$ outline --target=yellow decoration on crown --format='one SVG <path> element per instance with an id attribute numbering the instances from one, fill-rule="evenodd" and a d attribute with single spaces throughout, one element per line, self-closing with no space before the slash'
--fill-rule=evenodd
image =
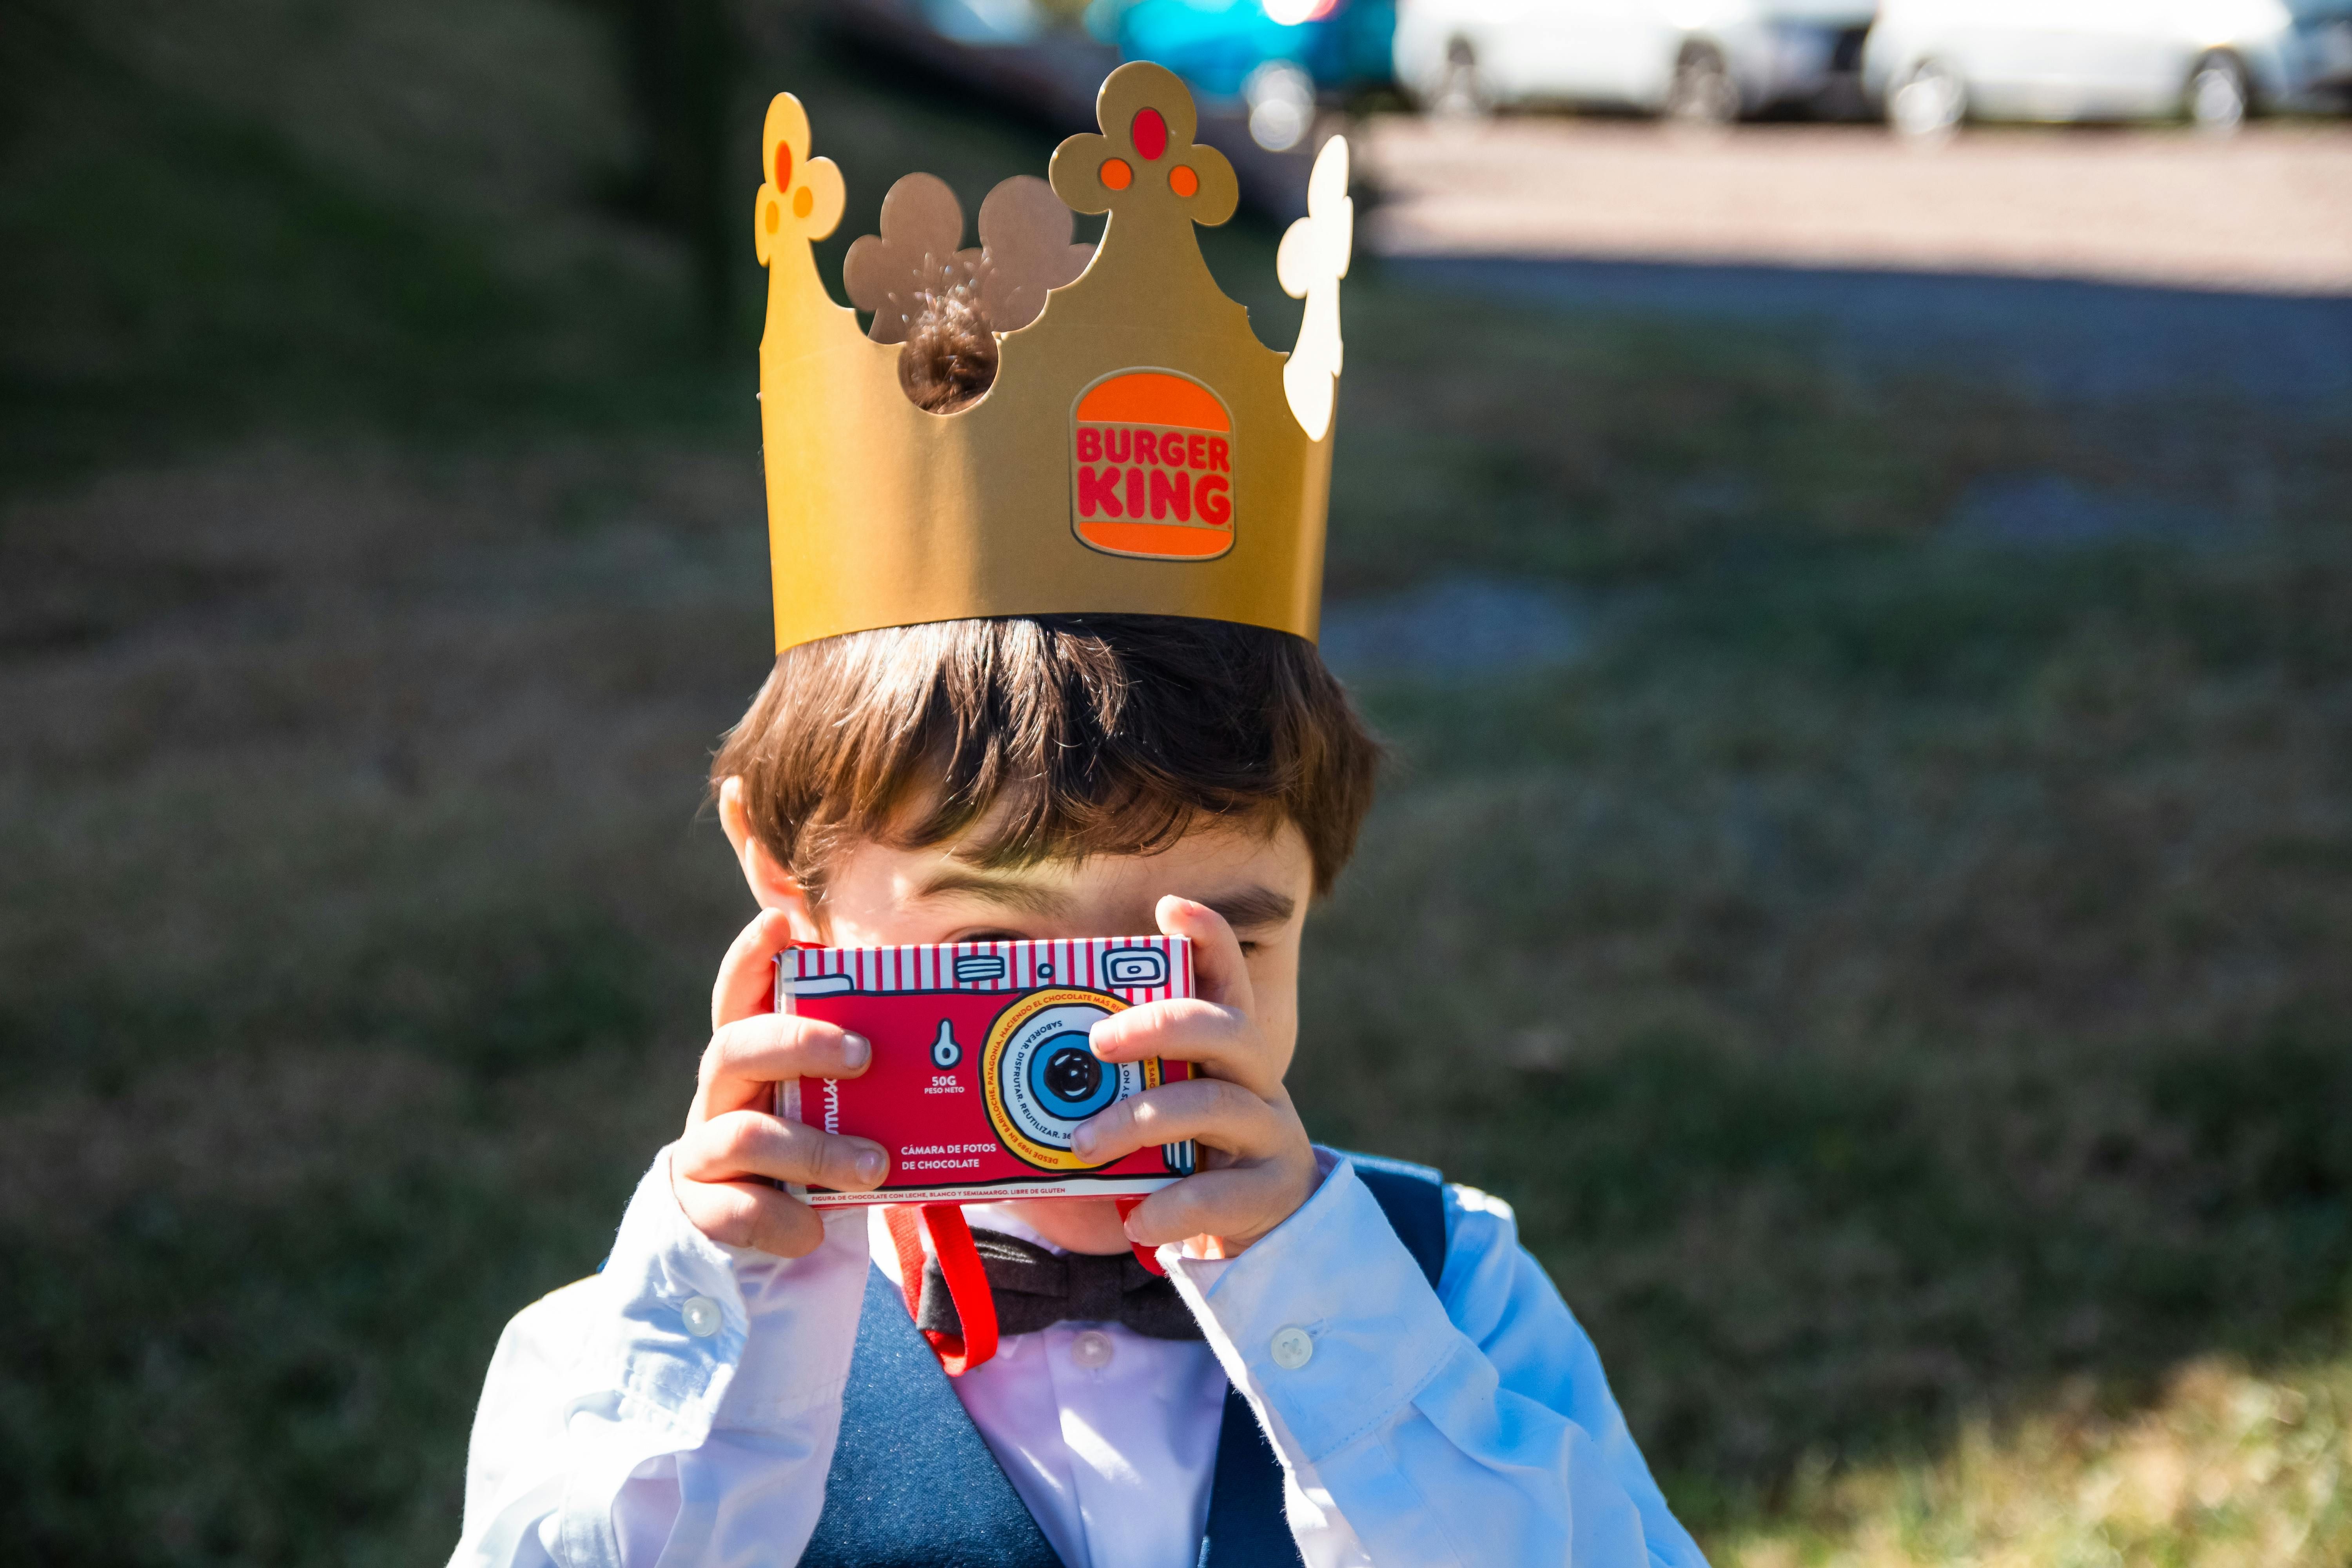
<path id="1" fill-rule="evenodd" d="M 1340 358 L 1336 294 L 1351 243 L 1345 144 L 1334 139 L 1318 158 L 1308 209 L 1281 245 L 1279 280 L 1310 302 L 1296 355 L 1265 349 L 1207 271 L 1192 226 L 1225 222 L 1238 200 L 1234 171 L 1223 153 L 1193 142 L 1196 111 L 1185 86 L 1163 68 L 1138 61 L 1115 69 L 1097 95 L 1099 133 L 1070 137 L 1053 156 L 1050 194 L 1034 179 L 1008 181 L 982 205 L 980 248 L 958 251 L 963 219 L 946 186 L 922 174 L 901 181 L 884 205 L 883 234 L 853 247 L 847 270 L 853 300 L 877 312 L 870 332 L 825 293 L 809 247 L 837 226 L 845 199 L 837 166 L 810 155 L 810 124 L 797 99 L 779 94 L 768 110 L 753 234 L 771 284 L 760 368 L 778 650 L 839 633 L 957 618 L 1084 612 L 1159 614 L 1226 620 L 1317 636 L 1331 455 L 1330 406 Z M 899 360 L 908 300 L 960 283 L 989 308 L 1000 363 L 985 395 L 952 414 L 928 413 L 902 388 Z M 1070 211 L 1111 215 L 1092 257 L 1069 244 Z"/>

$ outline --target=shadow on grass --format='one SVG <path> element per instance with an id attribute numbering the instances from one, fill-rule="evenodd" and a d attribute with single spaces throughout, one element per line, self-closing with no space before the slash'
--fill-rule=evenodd
<path id="1" fill-rule="evenodd" d="M 2352 1272 L 2352 1161 L 2339 1130 L 2352 1104 L 2352 1042 L 2339 1019 L 2305 1026 L 2285 1021 L 2251 1041 L 2156 1044 L 2090 1070 L 2012 1053 L 1923 1069 L 1916 1051 L 1875 1063 L 1761 1059 L 1691 1034 L 1634 1037 L 1615 1059 L 1526 1068 L 1471 1047 L 1451 1054 L 1453 1082 L 1397 1061 L 1429 1049 L 1428 1036 L 1356 1024 L 1342 1058 L 1310 1068 L 1300 1095 L 1326 1134 L 1424 1158 L 1515 1200 L 1525 1233 L 1605 1352 L 1618 1393 L 1654 1463 L 1693 1522 L 1717 1527 L 1775 1498 L 1803 1462 L 1862 1463 L 1932 1453 L 1967 1415 L 2019 1415 L 2059 1400 L 2068 1380 L 2087 1379 L 2108 1410 L 2147 1400 L 2183 1361 L 2224 1351 L 2259 1365 L 2287 1365 L 2338 1343 Z"/>
<path id="2" fill-rule="evenodd" d="M 411 1123 L 357 1122 L 338 1155 L 276 1201 L 224 1201 L 219 1194 L 160 1186 L 109 1201 L 59 1233 L 0 1239 L 0 1315 L 10 1330 L 0 1368 L 0 1504 L 13 1523 L 0 1560 L 28 1563 L 409 1563 L 437 1558 L 455 1538 L 467 1423 L 498 1324 L 522 1303 L 592 1268 L 605 1248 L 629 1178 L 595 1140 L 629 1134 L 578 1091 L 542 1073 L 524 1093 L 446 1088 L 401 1105 Z M 607 1052 L 568 1061 L 563 1076 L 627 1100 L 643 1079 Z M 558 1141 L 519 1126 L 533 1115 L 587 1113 Z"/>
<path id="3" fill-rule="evenodd" d="M 1806 1468 L 1917 1461 L 1975 1416 L 2011 1420 L 2061 1405 L 2131 1411 L 2200 1354 L 2288 1368 L 2341 1354 L 2352 1285 L 2352 994 L 2337 958 L 2352 913 L 2342 736 L 2352 649 L 2343 539 L 2324 522 L 2230 554 L 2131 548 L 2041 555 L 1927 542 L 1751 547 L 1648 589 L 1640 615 L 1573 669 L 1386 682 L 1367 693 L 1402 755 L 1359 866 L 1312 929 L 1297 1094 L 1319 1135 L 1431 1162 L 1516 1204 L 1528 1241 L 1600 1342 L 1633 1424 L 1681 1506 L 1712 1527 L 1772 1513 Z"/>

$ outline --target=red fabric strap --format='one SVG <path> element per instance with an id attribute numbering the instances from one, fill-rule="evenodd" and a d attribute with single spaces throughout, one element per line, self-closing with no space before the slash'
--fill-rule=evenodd
<path id="1" fill-rule="evenodd" d="M 901 1287 L 910 1319 L 918 1317 L 925 1257 L 920 1238 L 919 1212 L 913 1205 L 891 1205 L 884 1207 L 884 1218 L 894 1246 L 899 1268 Z"/>
<path id="2" fill-rule="evenodd" d="M 922 1218 L 931 1235 L 936 1254 L 964 1331 L 952 1351 L 940 1343 L 943 1369 L 956 1376 L 992 1359 L 997 1349 L 998 1332 L 992 1293 L 960 1205 L 923 1205 Z M 954 1336 L 936 1334 L 934 1342 L 954 1340 Z"/>
<path id="3" fill-rule="evenodd" d="M 938 1331 L 922 1331 L 949 1376 L 959 1376 L 993 1358 L 998 1343 L 997 1321 L 991 1288 L 960 1205 L 887 1205 L 884 1215 L 900 1266 L 901 1288 L 911 1319 L 919 1315 L 925 1259 L 919 1233 L 928 1228 L 942 1273 L 965 1332 L 960 1336 Z"/>
<path id="4" fill-rule="evenodd" d="M 1130 1246 L 1133 1255 L 1147 1270 L 1154 1276 L 1165 1278 L 1167 1273 L 1157 1258 L 1156 1248 L 1131 1241 Z M 1114 1200 L 1118 1215 L 1123 1226 L 1130 1214 L 1144 1200 L 1139 1197 L 1124 1197 Z"/>
<path id="5" fill-rule="evenodd" d="M 992 1290 L 960 1205 L 886 1205 L 883 1215 L 899 1263 L 901 1289 L 910 1319 L 919 1319 L 926 1258 L 921 1237 L 926 1228 L 965 1333 L 960 1336 L 936 1331 L 921 1330 L 949 1376 L 959 1376 L 993 1358 L 998 1345 L 998 1326 Z M 1155 1249 L 1131 1241 L 1131 1252 L 1150 1273 L 1165 1278 Z M 1142 1198 L 1126 1197 L 1114 1200 L 1122 1225 Z"/>

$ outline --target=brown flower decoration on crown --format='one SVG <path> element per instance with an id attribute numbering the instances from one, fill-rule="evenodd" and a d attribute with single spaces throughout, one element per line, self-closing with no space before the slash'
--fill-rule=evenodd
<path id="1" fill-rule="evenodd" d="M 844 280 L 853 304 L 873 314 L 868 334 L 877 343 L 903 343 L 899 378 L 910 399 L 931 412 L 951 413 L 976 400 L 993 381 L 999 357 L 996 336 L 1028 325 L 1043 309 L 1048 290 L 1074 281 L 1093 256 L 1093 246 L 1072 243 L 1073 216 L 1042 179 L 1023 175 L 1002 182 L 982 204 L 979 248 L 960 248 L 964 222 L 961 206 L 946 182 L 928 174 L 910 174 L 895 184 L 881 206 L 880 233 L 855 241 L 845 261 Z"/>

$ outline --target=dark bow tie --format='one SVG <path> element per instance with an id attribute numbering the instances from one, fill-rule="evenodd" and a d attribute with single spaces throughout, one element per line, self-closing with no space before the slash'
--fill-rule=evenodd
<path id="1" fill-rule="evenodd" d="M 991 1288 L 1001 1335 L 1032 1332 L 1065 1321 L 1118 1322 L 1144 1336 L 1166 1340 L 1199 1340 L 1203 1335 L 1171 1280 L 1150 1273 L 1129 1250 L 1114 1255 L 1059 1254 L 1003 1234 L 974 1226 L 971 1233 Z M 963 1328 L 937 1258 L 926 1258 L 916 1321 L 918 1328 L 961 1336 Z"/>

